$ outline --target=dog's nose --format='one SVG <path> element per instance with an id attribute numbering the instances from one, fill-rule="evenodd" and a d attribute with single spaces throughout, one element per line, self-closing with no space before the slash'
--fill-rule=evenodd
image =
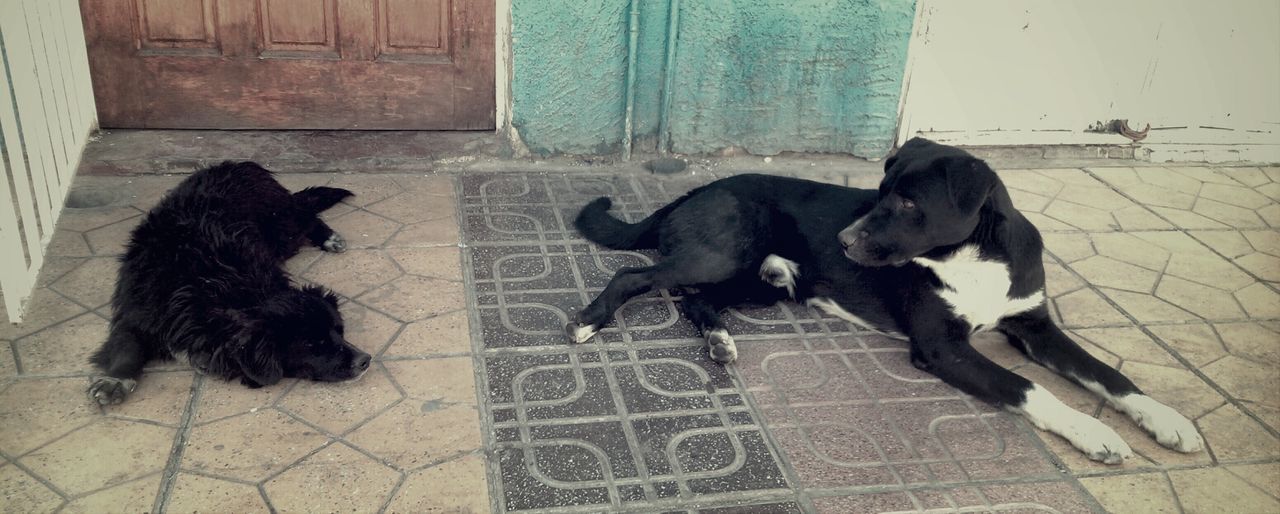
<path id="1" fill-rule="evenodd" d="M 365 353 L 360 354 L 362 355 L 357 356 L 353 364 L 354 369 L 360 372 L 367 370 L 370 364 L 371 358 L 370 354 Z"/>
<path id="2" fill-rule="evenodd" d="M 865 241 L 869 234 L 866 230 L 861 230 L 856 233 L 856 236 L 848 231 L 842 231 L 837 237 L 844 248 L 848 248 L 856 244 L 860 241 Z"/>

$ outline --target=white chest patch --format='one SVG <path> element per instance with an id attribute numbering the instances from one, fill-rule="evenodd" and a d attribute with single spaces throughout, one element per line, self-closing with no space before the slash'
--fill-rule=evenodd
<path id="1" fill-rule="evenodd" d="M 939 295 L 949 304 L 954 315 L 966 321 L 977 331 L 994 328 L 1000 319 L 1036 308 L 1044 302 L 1043 290 L 1022 298 L 1011 298 L 1008 294 L 1011 282 L 1008 266 L 1000 262 L 981 259 L 977 247 L 971 245 L 962 247 L 950 256 L 940 260 L 917 257 L 912 261 L 932 270 L 947 287 L 938 291 Z"/>

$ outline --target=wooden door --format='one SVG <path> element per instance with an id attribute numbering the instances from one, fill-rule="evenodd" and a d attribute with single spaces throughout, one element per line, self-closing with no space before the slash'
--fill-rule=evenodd
<path id="1" fill-rule="evenodd" d="M 293 129 L 492 129 L 494 125 L 494 0 L 81 0 L 93 84 L 101 126 L 127 128 Z"/>

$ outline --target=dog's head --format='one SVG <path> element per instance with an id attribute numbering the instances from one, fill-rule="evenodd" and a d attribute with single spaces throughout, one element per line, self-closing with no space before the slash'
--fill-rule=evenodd
<path id="1" fill-rule="evenodd" d="M 848 258 L 859 264 L 869 266 L 900 265 L 937 247 L 960 243 L 970 236 L 979 222 L 981 208 L 998 184 L 996 173 L 984 162 L 961 150 L 915 137 L 885 162 L 885 176 L 880 185 L 877 203 L 868 213 L 840 232 L 838 236 Z"/>
<path id="2" fill-rule="evenodd" d="M 371 358 L 369 354 L 355 347 L 344 338 L 344 324 L 338 309 L 338 298 L 331 292 L 319 287 L 309 286 L 299 290 L 291 288 L 274 295 L 249 311 L 235 311 L 230 317 L 234 327 L 232 358 L 239 367 L 245 385 L 256 387 L 274 384 L 283 378 L 300 378 L 319 381 L 342 381 L 358 378 L 369 368 Z"/>

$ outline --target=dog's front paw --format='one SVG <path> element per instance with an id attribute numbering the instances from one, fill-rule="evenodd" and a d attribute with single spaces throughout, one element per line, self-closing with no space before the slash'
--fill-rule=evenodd
<path id="1" fill-rule="evenodd" d="M 341 237 L 338 233 L 334 232 L 322 243 L 321 248 L 325 251 L 333 253 L 340 253 L 345 252 L 347 248 L 347 244 L 344 238 Z"/>
<path id="2" fill-rule="evenodd" d="M 1162 445 L 1180 452 L 1189 453 L 1203 449 L 1203 439 L 1192 422 L 1175 410 L 1144 395 L 1132 395 L 1123 400 L 1131 416 L 1142 428 L 1148 432 Z"/>
<path id="3" fill-rule="evenodd" d="M 88 389 L 88 393 L 91 399 L 100 405 L 104 406 L 122 403 L 127 395 L 135 390 L 137 385 L 136 381 L 132 379 L 124 379 L 112 377 L 99 377 L 94 380 Z"/>
<path id="4" fill-rule="evenodd" d="M 594 325 L 577 322 L 571 322 L 566 325 L 565 329 L 572 342 L 577 343 L 584 343 L 590 340 L 598 331 L 598 327 Z"/>
<path id="5" fill-rule="evenodd" d="M 712 359 L 722 364 L 728 364 L 736 360 L 738 353 L 735 342 L 725 329 L 716 329 L 708 332 L 705 337 L 708 345 L 708 352 Z"/>
<path id="6" fill-rule="evenodd" d="M 1085 414 L 1081 414 L 1064 425 L 1057 427 L 1061 430 L 1053 430 L 1064 437 L 1074 446 L 1085 454 L 1089 459 L 1111 465 L 1119 464 L 1133 455 L 1131 448 L 1114 430 L 1100 421 Z"/>

